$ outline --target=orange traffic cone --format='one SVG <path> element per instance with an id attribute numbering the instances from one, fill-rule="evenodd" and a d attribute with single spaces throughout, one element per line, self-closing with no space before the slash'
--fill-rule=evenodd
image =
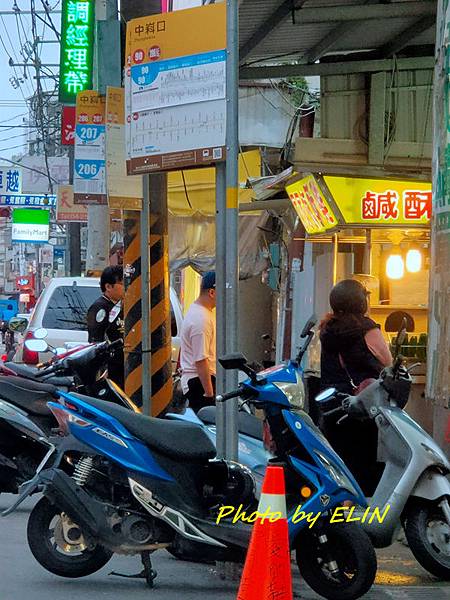
<path id="1" fill-rule="evenodd" d="M 275 466 L 268 466 L 265 475 L 258 510 L 259 514 L 253 529 L 238 593 L 237 600 L 289 600 L 293 600 L 287 516 L 286 511 L 285 486 L 283 467 Z"/>

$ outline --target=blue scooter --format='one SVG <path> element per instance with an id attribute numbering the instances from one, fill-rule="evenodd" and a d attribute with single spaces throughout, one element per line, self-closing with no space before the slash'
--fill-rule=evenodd
<path id="1" fill-rule="evenodd" d="M 50 402 L 49 406 L 59 423 L 62 439 L 48 460 L 22 490 L 18 500 L 5 514 L 12 512 L 33 491 L 40 488 L 44 495 L 30 514 L 27 532 L 29 546 L 37 561 L 50 572 L 67 577 L 80 577 L 93 573 L 106 564 L 114 553 L 140 554 L 143 565 L 141 576 L 152 586 L 156 575 L 149 555 L 159 548 L 169 548 L 178 534 L 196 543 L 203 556 L 211 560 L 243 561 L 252 527 L 235 513 L 233 517 L 219 519 L 225 505 L 250 514 L 257 510 L 254 478 L 249 469 L 240 464 L 215 459 L 215 447 L 204 428 L 194 423 L 156 419 L 136 414 L 122 407 L 76 393 L 60 392 L 60 403 Z M 363 507 L 367 506 L 363 493 L 347 468 L 300 407 L 298 366 L 294 362 L 261 375 L 251 369 L 242 354 L 224 356 L 220 361 L 225 369 L 241 369 L 250 377 L 235 390 L 216 399 L 221 402 L 240 397 L 265 412 L 265 436 L 273 455 L 272 464 L 282 465 L 285 471 L 290 543 L 302 577 L 320 595 L 335 600 L 348 600 L 361 597 L 373 584 L 376 571 L 376 556 L 367 534 L 356 523 L 336 522 L 335 513 L 346 499 Z"/>
<path id="2" fill-rule="evenodd" d="M 261 420 L 252 414 L 250 410 L 246 411 L 244 409 L 247 405 L 246 401 L 241 400 L 238 415 L 238 461 L 249 468 L 255 476 L 257 495 L 259 497 L 267 463 L 273 456 L 263 441 L 263 424 Z M 305 341 L 300 346 L 295 360 L 290 362 L 291 375 L 296 375 L 292 389 L 291 400 L 295 395 L 295 400 L 300 408 L 303 408 L 305 397 L 305 390 L 303 378 L 302 360 L 314 336 L 313 329 L 316 323 L 316 318 L 313 314 L 306 323 L 299 337 Z M 166 413 L 166 418 L 192 422 L 203 426 L 213 442 L 216 446 L 216 428 L 217 406 L 208 406 L 200 409 L 197 416 L 192 409 L 186 408 L 183 413 Z M 264 377 L 275 371 L 279 372 L 288 365 L 281 364 L 259 372 L 259 376 Z"/>

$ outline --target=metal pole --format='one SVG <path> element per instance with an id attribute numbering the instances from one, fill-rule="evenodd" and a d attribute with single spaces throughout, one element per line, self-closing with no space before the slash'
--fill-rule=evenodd
<path id="1" fill-rule="evenodd" d="M 225 325 L 226 321 L 225 310 L 226 301 L 225 296 L 225 287 L 226 275 L 225 271 L 226 251 L 226 182 L 225 163 L 218 163 L 215 170 L 216 176 L 216 296 L 217 300 L 216 315 L 216 348 L 217 358 L 226 354 L 226 330 Z M 226 456 L 225 423 L 225 405 L 221 403 L 217 405 L 216 424 L 217 435 L 216 440 L 217 453 L 219 458 L 223 458 Z M 217 393 L 222 395 L 226 390 L 226 372 L 217 361 L 216 380 L 216 385 Z"/>
<path id="2" fill-rule="evenodd" d="M 151 415 L 151 339 L 150 306 L 150 259 L 149 250 L 150 228 L 150 175 L 143 175 L 143 203 L 141 215 L 141 233 L 140 238 L 141 260 L 141 295 L 142 317 L 142 409 L 144 415 Z"/>
<path id="3" fill-rule="evenodd" d="M 120 86 L 122 69 L 120 51 L 120 24 L 118 20 L 118 0 L 96 0 L 96 13 L 95 66 L 94 72 L 95 80 L 95 87 L 103 96 L 106 92 L 106 86 Z M 110 239 L 110 218 L 109 207 L 104 205 L 88 205 L 88 238 L 86 260 L 86 271 L 98 276 L 109 263 Z"/>
<path id="4" fill-rule="evenodd" d="M 238 255 L 238 155 L 239 151 L 238 130 L 238 96 L 239 72 L 238 0 L 227 0 L 227 55 L 226 78 L 227 102 L 226 143 L 227 148 L 226 169 L 226 241 L 225 284 L 225 311 L 226 345 L 227 352 L 237 352 L 238 310 L 238 286 L 239 278 Z M 226 443 L 226 457 L 231 460 L 237 460 L 238 450 L 237 399 L 227 402 L 225 409 L 226 425 L 225 437 Z M 238 373 L 234 371 L 226 371 L 226 389 L 231 390 L 238 386 Z"/>
<path id="5" fill-rule="evenodd" d="M 81 276 L 81 238 L 80 236 L 81 224 L 77 222 L 73 223 L 68 223 L 67 231 L 68 235 L 69 270 L 68 275 L 73 276 Z M 68 157 L 69 155 L 69 184 L 73 186 L 74 166 L 74 145 L 69 146 Z"/>
<path id="6" fill-rule="evenodd" d="M 334 286 L 337 282 L 338 260 L 338 235 L 334 233 L 333 238 L 333 284 Z"/>

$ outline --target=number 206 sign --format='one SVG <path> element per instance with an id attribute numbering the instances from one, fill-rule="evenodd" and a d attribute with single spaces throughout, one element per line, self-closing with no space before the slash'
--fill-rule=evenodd
<path id="1" fill-rule="evenodd" d="M 86 91 L 77 94 L 75 142 L 74 203 L 79 205 L 98 204 L 107 204 L 106 183 L 106 158 L 105 135 L 105 97 L 94 91 Z"/>

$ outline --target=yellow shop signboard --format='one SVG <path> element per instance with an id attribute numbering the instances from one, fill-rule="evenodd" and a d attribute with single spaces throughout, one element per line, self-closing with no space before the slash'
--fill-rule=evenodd
<path id="1" fill-rule="evenodd" d="M 323 233 L 328 230 L 332 229 L 338 225 L 338 220 L 326 199 L 313 175 L 308 176 L 285 187 L 294 208 L 302 222 L 307 233 L 311 235 L 316 234 Z"/>
<path id="2" fill-rule="evenodd" d="M 391 226 L 426 226 L 431 218 L 432 202 L 431 183 L 421 182 L 380 180 L 325 176 L 324 180 L 339 212 L 340 212 L 344 224 L 353 225 L 378 226 L 382 225 Z"/>

